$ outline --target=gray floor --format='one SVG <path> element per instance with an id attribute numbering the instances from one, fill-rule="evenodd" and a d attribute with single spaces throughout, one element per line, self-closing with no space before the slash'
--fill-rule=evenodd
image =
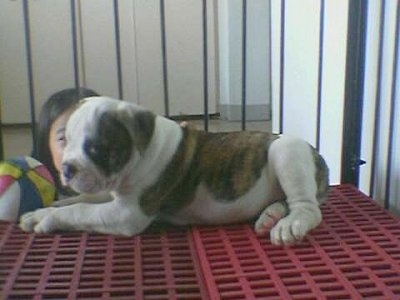
<path id="1" fill-rule="evenodd" d="M 6 159 L 11 157 L 23 155 L 30 155 L 32 147 L 31 129 L 27 126 L 10 127 L 6 126 L 3 130 L 3 146 L 5 157 Z M 209 131 L 216 132 L 237 131 L 241 130 L 241 122 L 225 121 L 217 119 L 217 120 L 209 120 Z M 271 129 L 271 121 L 250 121 L 246 123 L 246 130 L 256 130 L 269 132 Z M 204 122 L 201 120 L 190 120 L 189 122 L 200 129 L 204 129 Z"/>

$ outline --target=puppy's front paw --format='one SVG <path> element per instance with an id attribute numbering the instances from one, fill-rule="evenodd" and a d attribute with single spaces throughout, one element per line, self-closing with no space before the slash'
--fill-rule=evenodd
<path id="1" fill-rule="evenodd" d="M 21 216 L 19 226 L 23 230 L 28 232 L 45 233 L 49 233 L 55 230 L 55 220 L 53 214 L 56 208 L 52 207 L 40 209 L 27 213 Z"/>
<path id="2" fill-rule="evenodd" d="M 293 245 L 298 243 L 305 237 L 308 232 L 318 226 L 322 218 L 318 208 L 318 212 L 312 213 L 308 211 L 299 210 L 293 211 L 287 216 L 279 221 L 271 230 L 270 236 L 272 244 L 279 245 Z"/>

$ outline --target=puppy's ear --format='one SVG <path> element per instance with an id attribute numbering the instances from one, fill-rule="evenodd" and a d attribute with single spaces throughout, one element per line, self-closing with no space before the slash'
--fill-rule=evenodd
<path id="1" fill-rule="evenodd" d="M 143 152 L 147 147 L 150 142 L 154 132 L 156 115 L 152 112 L 143 110 L 144 111 L 137 111 L 133 116 L 131 122 L 134 138 L 134 146 L 140 151 L 138 152 Z"/>
<path id="2" fill-rule="evenodd" d="M 94 163 L 108 175 L 119 172 L 130 159 L 131 158 L 133 143 L 131 135 L 125 125 L 120 121 L 115 113 L 111 112 L 104 112 L 98 120 L 97 132 L 91 137 L 87 138 L 83 147 L 85 152 Z"/>

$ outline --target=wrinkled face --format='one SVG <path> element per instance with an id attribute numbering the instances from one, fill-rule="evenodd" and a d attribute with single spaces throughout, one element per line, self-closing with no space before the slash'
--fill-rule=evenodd
<path id="1" fill-rule="evenodd" d="M 134 156 L 138 156 L 141 149 L 141 136 L 143 132 L 147 132 L 147 127 L 151 130 L 145 143 L 149 143 L 154 127 L 154 115 L 148 112 L 137 110 L 136 106 L 127 104 L 120 101 L 103 97 L 96 97 L 86 101 L 71 115 L 66 128 L 66 145 L 63 156 L 61 181 L 79 193 L 94 193 L 115 190 L 121 177 L 121 172 Z M 136 129 L 141 133 L 135 134 Z M 141 119 L 146 119 L 143 123 Z"/>

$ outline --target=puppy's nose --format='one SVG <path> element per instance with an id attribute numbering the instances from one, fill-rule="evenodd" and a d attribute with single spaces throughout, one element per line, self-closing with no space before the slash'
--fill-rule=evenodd
<path id="1" fill-rule="evenodd" d="M 78 171 L 77 167 L 70 163 L 64 163 L 62 166 L 63 175 L 67 181 L 73 178 L 77 172 Z"/>

